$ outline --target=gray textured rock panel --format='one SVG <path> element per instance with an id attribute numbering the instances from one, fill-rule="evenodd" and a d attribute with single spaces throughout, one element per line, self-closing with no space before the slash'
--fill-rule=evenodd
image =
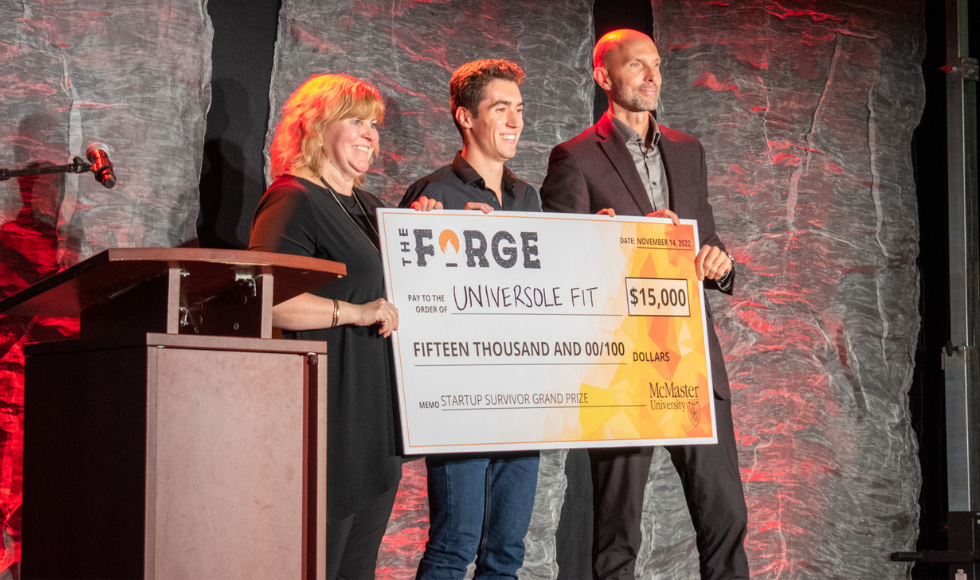
<path id="1" fill-rule="evenodd" d="M 56 175 L 0 181 L 0 299 L 105 249 L 114 247 L 177 246 L 195 238 L 201 156 L 210 91 L 212 29 L 202 0 L 57 2 L 26 0 L 0 3 L 0 167 L 18 169 L 36 161 L 54 165 L 68 164 L 73 156 L 84 157 L 87 146 L 96 140 L 109 146 L 117 178 L 116 188 L 107 191 L 90 175 Z M 0 516 L 5 548 L 0 554 L 0 570 L 18 558 L 20 489 L 23 418 L 23 342 L 63 339 L 77 333 L 77 322 L 65 319 L 7 320 L 0 327 L 0 455 Z"/>
<path id="2" fill-rule="evenodd" d="M 917 216 L 910 152 L 911 136 L 925 101 L 920 64 L 924 55 L 923 4 L 915 0 L 886 4 L 878 2 L 766 3 L 751 0 L 737 3 L 654 2 L 656 32 L 664 59 L 664 85 L 659 117 L 664 124 L 700 137 L 707 150 L 710 194 L 720 234 L 741 265 L 734 298 L 711 297 L 732 383 L 735 421 L 750 519 L 746 548 L 757 578 L 905 578 L 906 566 L 886 561 L 889 552 L 914 548 L 920 475 L 907 401 L 918 325 Z M 694 532 L 675 512 L 648 501 L 645 532 L 659 554 L 661 537 L 684 545 Z M 675 551 L 654 557 L 644 554 L 645 578 L 697 578 L 697 559 L 690 551 L 685 565 L 678 570 Z M 680 486 L 673 473 L 655 466 L 647 492 Z"/>
<path id="3" fill-rule="evenodd" d="M 210 56 L 212 31 L 203 0 L 150 3 L 132 0 L 119 2 L 56 3 L 26 2 L 0 8 L 0 18 L 9 24 L 0 34 L 0 40 L 7 48 L 0 57 L 3 65 L 0 112 L 7 121 L 0 130 L 0 158 L 11 165 L 37 159 L 66 164 L 74 154 L 83 157 L 89 142 L 101 141 L 110 147 L 118 181 L 113 190 L 104 189 L 89 175 L 61 178 L 57 211 L 61 243 L 61 267 L 110 247 L 173 246 L 192 240 L 198 208 L 198 184 L 206 114 L 210 96 Z M 19 196 L 11 181 L 0 185 L 6 217 Z"/>
<path id="4" fill-rule="evenodd" d="M 508 165 L 517 175 L 537 186 L 544 179 L 550 147 L 571 137 L 590 124 L 593 83 L 590 76 L 592 33 L 591 4 L 590 0 L 560 0 L 544 3 L 529 3 L 513 0 L 412 2 L 403 0 L 357 0 L 350 2 L 325 3 L 308 0 L 285 0 L 280 14 L 280 26 L 270 98 L 273 112 L 269 135 L 281 116 L 281 106 L 290 93 L 310 75 L 321 73 L 347 73 L 375 84 L 384 96 L 387 110 L 381 133 L 381 155 L 369 172 L 365 187 L 394 205 L 412 182 L 450 161 L 461 144 L 449 112 L 448 82 L 453 71 L 465 62 L 486 58 L 503 58 L 517 62 L 527 74 L 521 89 L 525 104 L 525 125 L 517 155 Z"/>

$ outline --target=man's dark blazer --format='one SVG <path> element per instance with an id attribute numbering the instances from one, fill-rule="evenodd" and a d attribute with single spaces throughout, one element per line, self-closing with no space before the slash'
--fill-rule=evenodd
<path id="1" fill-rule="evenodd" d="M 611 118 L 608 112 L 595 124 L 570 141 L 558 145 L 551 151 L 548 172 L 540 191 L 543 211 L 550 212 L 593 214 L 605 208 L 611 208 L 619 215 L 643 216 L 654 210 L 641 181 L 629 150 L 615 132 Z M 703 146 L 696 138 L 660 125 L 661 135 L 658 145 L 665 168 L 669 190 L 669 206 L 681 219 L 697 219 L 700 243 L 725 248 L 717 235 L 711 206 L 708 201 L 706 164 Z M 711 317 L 710 308 L 705 298 L 705 307 L 709 320 L 707 325 L 713 387 L 717 396 L 724 400 L 730 399 L 730 390 L 722 354 Z M 718 288 L 713 281 L 705 280 L 705 288 Z"/>

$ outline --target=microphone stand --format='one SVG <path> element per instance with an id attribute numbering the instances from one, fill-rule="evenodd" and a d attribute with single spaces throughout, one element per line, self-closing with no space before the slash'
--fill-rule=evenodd
<path id="1" fill-rule="evenodd" d="M 24 169 L 10 170 L 4 168 L 0 168 L 0 181 L 8 180 L 13 177 L 60 173 L 72 173 L 79 174 L 91 171 L 92 165 L 84 161 L 81 157 L 74 156 L 72 163 L 60 166 L 46 166 L 32 167 Z"/>

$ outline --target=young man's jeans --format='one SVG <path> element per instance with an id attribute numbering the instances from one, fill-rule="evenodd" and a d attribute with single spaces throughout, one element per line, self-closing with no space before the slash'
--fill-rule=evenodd
<path id="1" fill-rule="evenodd" d="M 481 455 L 431 455 L 426 458 L 430 520 L 429 538 L 416 576 L 416 580 L 438 580 L 463 579 L 469 563 L 476 559 L 475 578 L 517 578 L 516 572 L 522 566 L 525 551 L 523 540 L 530 522 L 536 487 L 539 458 L 538 452 L 516 452 Z"/>

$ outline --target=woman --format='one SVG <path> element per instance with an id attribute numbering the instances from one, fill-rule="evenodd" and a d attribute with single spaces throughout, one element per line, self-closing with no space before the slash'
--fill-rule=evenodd
<path id="1" fill-rule="evenodd" d="M 288 98 L 270 150 L 273 182 L 258 205 L 251 229 L 250 249 L 315 257 L 345 263 L 347 276 L 273 307 L 273 322 L 288 338 L 328 341 L 327 578 L 373 578 L 377 555 L 402 472 L 395 441 L 391 359 L 388 337 L 398 326 L 398 311 L 384 299 L 384 285 L 375 210 L 384 204 L 358 188 L 378 151 L 377 123 L 383 118 L 384 106 L 377 88 L 347 75 L 314 75 Z M 434 209 L 438 204 L 426 199 L 421 209 Z"/>

